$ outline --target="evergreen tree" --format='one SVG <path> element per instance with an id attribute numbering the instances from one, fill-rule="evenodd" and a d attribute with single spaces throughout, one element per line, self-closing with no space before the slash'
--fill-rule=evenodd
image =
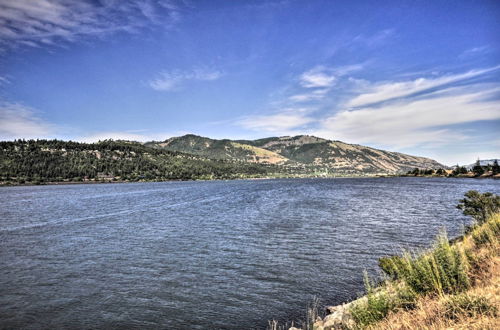
<path id="1" fill-rule="evenodd" d="M 484 169 L 480 164 L 480 162 L 479 158 L 476 162 L 476 163 L 472 170 L 473 172 L 476 176 L 480 176 L 480 175 L 484 174 Z"/>
<path id="2" fill-rule="evenodd" d="M 492 174 L 495 175 L 500 173 L 500 167 L 496 158 L 493 163 L 492 170 Z"/>

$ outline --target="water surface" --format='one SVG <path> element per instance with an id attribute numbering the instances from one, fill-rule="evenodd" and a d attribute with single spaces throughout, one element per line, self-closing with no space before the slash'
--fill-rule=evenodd
<path id="1" fill-rule="evenodd" d="M 268 319 L 288 319 L 300 316 L 313 296 L 319 296 L 325 303 L 336 304 L 354 298 L 362 289 L 362 270 L 376 271 L 377 257 L 399 251 L 403 247 L 414 248 L 427 246 L 444 226 L 452 237 L 460 234 L 461 226 L 468 221 L 454 206 L 467 190 L 473 189 L 500 193 L 500 182 L 491 180 L 428 178 L 374 178 L 370 179 L 309 179 L 229 181 L 6 187 L 0 189 L 0 326 L 4 328 L 147 328 L 151 329 L 264 328 Z"/>

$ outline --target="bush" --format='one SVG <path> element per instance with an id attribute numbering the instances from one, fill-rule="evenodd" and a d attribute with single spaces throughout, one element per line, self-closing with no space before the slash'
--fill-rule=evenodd
<path id="1" fill-rule="evenodd" d="M 357 326 L 363 327 L 376 322 L 382 319 L 392 310 L 397 306 L 386 290 L 379 290 L 375 291 L 374 285 L 370 280 L 366 272 L 365 273 L 364 279 L 366 292 L 366 300 L 362 300 L 354 304 L 349 310 Z"/>
<path id="2" fill-rule="evenodd" d="M 381 320 L 387 316 L 391 312 L 399 308 L 406 309 L 413 309 L 418 296 L 412 288 L 402 283 L 396 285 L 390 282 L 386 282 L 386 285 L 376 288 L 375 287 L 375 283 L 371 282 L 366 273 L 364 278 L 366 293 L 365 299 L 361 299 L 352 306 L 349 311 L 358 328 L 362 328 Z"/>
<path id="3" fill-rule="evenodd" d="M 471 236 L 476 246 L 489 245 L 494 245 L 492 246 L 498 245 L 498 241 L 500 234 L 500 216 L 491 216 L 487 222 L 483 226 L 475 228 L 472 232 Z"/>
<path id="4" fill-rule="evenodd" d="M 390 256 L 386 257 L 382 257 L 378 259 L 378 264 L 382 271 L 392 279 L 396 279 L 397 277 L 397 271 L 398 265 L 402 262 L 402 258 L 399 256 Z"/>
<path id="5" fill-rule="evenodd" d="M 483 194 L 474 190 L 470 190 L 465 194 L 465 198 L 461 200 L 457 207 L 459 209 L 463 210 L 464 215 L 469 215 L 479 224 L 484 223 L 488 217 L 492 215 L 493 213 L 500 212 L 500 196 L 488 192 Z"/>
<path id="6" fill-rule="evenodd" d="M 436 293 L 440 294 L 461 291 L 466 289 L 470 286 L 469 279 L 467 272 L 470 266 L 463 248 L 451 245 L 444 233 L 438 237 L 438 241 L 432 251 L 418 256 L 405 252 L 402 257 L 397 257 L 385 258 L 382 270 L 393 279 L 398 279 L 404 282 L 413 291 L 418 294 Z"/>

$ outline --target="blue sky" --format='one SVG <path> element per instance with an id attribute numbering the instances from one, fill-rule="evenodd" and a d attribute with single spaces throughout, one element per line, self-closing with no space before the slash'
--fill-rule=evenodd
<path id="1" fill-rule="evenodd" d="M 190 133 L 217 138 L 261 138 L 271 136 L 306 134 L 433 158 L 448 165 L 470 163 L 478 159 L 500 157 L 500 1 L 223 1 L 144 0 L 140 1 L 0 0 L 0 140 L 19 138 L 54 138 L 91 141 L 108 138 L 147 141 Z"/>

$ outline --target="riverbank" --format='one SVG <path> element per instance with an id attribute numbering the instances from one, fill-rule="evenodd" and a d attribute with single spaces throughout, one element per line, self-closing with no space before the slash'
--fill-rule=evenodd
<path id="1" fill-rule="evenodd" d="M 22 183 L 14 181 L 0 182 L 0 187 L 5 186 L 26 186 L 49 185 L 72 185 L 87 184 L 132 183 L 161 182 L 199 181 L 203 182 L 207 181 L 250 180 L 261 180 L 284 179 L 322 179 L 345 178 L 374 178 L 397 177 L 399 176 L 368 175 L 334 175 L 328 176 L 306 175 L 277 175 L 273 176 L 243 177 L 223 178 L 181 179 L 159 180 L 99 180 L 69 181 L 58 181 L 36 182 L 24 182 Z"/>
<path id="2" fill-rule="evenodd" d="M 331 175 L 327 176 L 309 175 L 278 175 L 274 176 L 252 177 L 217 178 L 189 179 L 154 180 L 122 180 L 118 179 L 112 180 L 94 180 L 72 181 L 25 182 L 21 183 L 16 181 L 0 181 L 0 187 L 23 186 L 52 185 L 69 185 L 92 184 L 139 183 L 154 182 L 169 182 L 192 181 L 216 181 L 239 180 L 260 180 L 283 179 L 316 179 L 363 178 L 395 178 L 399 177 L 420 178 L 460 178 L 483 179 L 500 179 L 500 175 L 490 176 L 486 175 L 478 177 L 465 175 L 453 176 L 425 175 L 390 175 L 375 174 L 371 175 Z"/>
<path id="3" fill-rule="evenodd" d="M 384 273 L 383 278 L 371 279 L 365 274 L 366 295 L 352 302 L 337 306 L 326 307 L 328 315 L 321 317 L 317 308 L 308 309 L 306 320 L 301 328 L 282 326 L 272 320 L 268 328 L 273 330 L 284 329 L 294 330 L 303 329 L 324 330 L 333 329 L 412 329 L 417 327 L 437 329 L 495 329 L 500 323 L 500 207 L 499 197 L 494 195 L 479 194 L 477 199 L 461 200 L 463 212 L 473 216 L 478 224 L 468 229 L 467 234 L 451 241 L 443 234 L 439 236 L 433 248 L 418 255 L 407 251 L 403 255 L 383 258 L 379 259 L 379 265 Z"/>

